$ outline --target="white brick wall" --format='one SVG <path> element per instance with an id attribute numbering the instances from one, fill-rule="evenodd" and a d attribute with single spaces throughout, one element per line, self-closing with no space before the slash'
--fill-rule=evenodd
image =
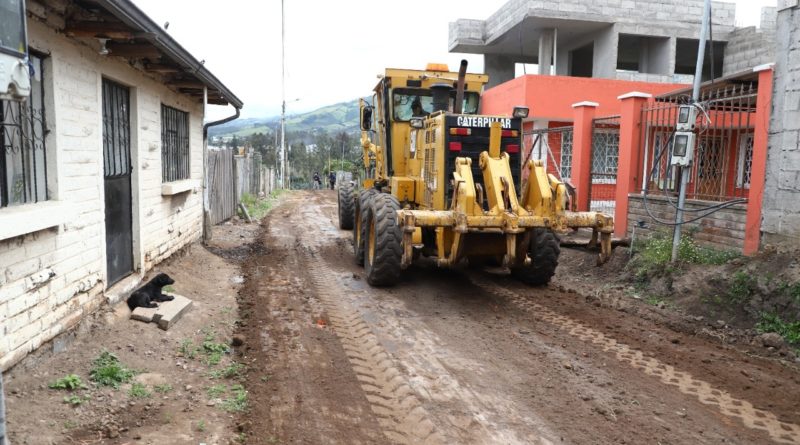
<path id="1" fill-rule="evenodd" d="M 56 33 L 38 22 L 29 21 L 29 38 L 31 48 L 50 55 L 45 61 L 45 90 L 50 134 L 46 142 L 51 165 L 49 190 L 51 199 L 70 202 L 76 207 L 78 217 L 58 227 L 0 241 L 0 370 L 6 369 L 43 343 L 73 326 L 105 301 L 106 280 L 104 203 L 103 199 L 101 85 L 103 77 L 131 87 L 131 108 L 132 162 L 134 265 L 138 277 L 177 250 L 199 238 L 202 232 L 202 200 L 199 186 L 202 182 L 202 105 L 174 92 L 121 60 L 98 55 L 91 48 Z M 195 190 L 173 196 L 161 196 L 161 103 L 190 113 L 191 177 L 199 185 Z M 4 209 L 0 209 L 0 225 L 3 221 Z"/>

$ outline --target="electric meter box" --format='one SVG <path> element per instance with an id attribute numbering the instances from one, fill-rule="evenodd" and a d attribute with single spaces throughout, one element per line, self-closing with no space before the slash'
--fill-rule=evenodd
<path id="1" fill-rule="evenodd" d="M 690 105 L 683 105 L 679 107 L 678 112 L 676 130 L 679 132 L 689 132 L 694 130 L 696 122 L 698 109 L 694 106 Z"/>
<path id="2" fill-rule="evenodd" d="M 30 95 L 30 75 L 28 66 L 25 4 L 23 0 L 0 0 L 0 100 L 21 100 Z"/>
<path id="3" fill-rule="evenodd" d="M 671 162 L 672 165 L 687 166 L 691 165 L 693 158 L 695 149 L 696 137 L 695 132 L 679 131 L 675 133 L 673 140 Z"/>

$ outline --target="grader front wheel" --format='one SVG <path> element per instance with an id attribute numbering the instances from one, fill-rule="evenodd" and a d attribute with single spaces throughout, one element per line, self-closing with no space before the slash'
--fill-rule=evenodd
<path id="1" fill-rule="evenodd" d="M 548 284 L 555 273 L 558 263 L 558 258 L 560 254 L 560 244 L 558 239 L 554 233 L 548 230 L 536 228 L 531 235 L 528 250 L 528 255 L 531 259 L 531 263 L 527 265 L 522 265 L 511 269 L 512 275 L 528 285 L 541 286 Z"/>
<path id="2" fill-rule="evenodd" d="M 339 225 L 340 229 L 345 230 L 353 229 L 355 216 L 355 201 L 354 188 L 352 184 L 343 184 L 338 191 L 338 209 Z"/>
<path id="3" fill-rule="evenodd" d="M 353 233 L 353 245 L 356 264 L 360 266 L 364 265 L 365 240 L 367 232 L 366 228 L 367 224 L 368 213 L 372 197 L 377 195 L 379 191 L 375 189 L 367 189 L 360 193 L 355 201 Z"/>
<path id="4" fill-rule="evenodd" d="M 397 213 L 400 209 L 399 203 L 394 196 L 384 193 L 379 193 L 372 198 L 368 213 L 367 224 L 366 250 L 364 261 L 368 284 L 375 286 L 390 286 L 396 284 L 400 277 L 402 252 L 402 231 L 398 224 Z"/>

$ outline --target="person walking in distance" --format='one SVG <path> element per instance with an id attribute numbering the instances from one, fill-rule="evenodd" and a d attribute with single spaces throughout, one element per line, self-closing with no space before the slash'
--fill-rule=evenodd
<path id="1" fill-rule="evenodd" d="M 313 181 L 312 186 L 314 190 L 321 189 L 321 179 L 319 173 L 315 171 L 313 175 Z"/>
<path id="2" fill-rule="evenodd" d="M 335 172 L 330 172 L 329 177 L 329 181 L 330 189 L 333 190 L 334 190 L 336 181 L 336 176 Z"/>

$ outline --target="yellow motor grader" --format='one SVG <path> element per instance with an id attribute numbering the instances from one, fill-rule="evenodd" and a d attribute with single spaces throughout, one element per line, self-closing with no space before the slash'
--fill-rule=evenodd
<path id="1" fill-rule="evenodd" d="M 365 267 L 368 283 L 375 286 L 395 285 L 404 269 L 421 256 L 432 257 L 439 266 L 450 267 L 466 261 L 473 264 L 500 263 L 523 282 L 533 285 L 546 285 L 555 273 L 560 252 L 558 233 L 581 227 L 593 228 L 593 242 L 600 241 L 600 262 L 609 258 L 613 218 L 596 212 L 572 212 L 567 210 L 568 196 L 566 186 L 547 172 L 541 161 L 530 161 L 522 165 L 522 122 L 528 115 L 528 108 L 515 107 L 509 116 L 478 115 L 481 95 L 489 76 L 466 73 L 466 61 L 462 61 L 459 73 L 450 72 L 446 66 L 431 64 L 424 70 L 387 69 L 374 90 L 372 103 L 360 100 L 361 141 L 365 172 L 361 190 L 347 183 L 338 189 L 339 228 L 352 230 L 356 263 Z"/>

